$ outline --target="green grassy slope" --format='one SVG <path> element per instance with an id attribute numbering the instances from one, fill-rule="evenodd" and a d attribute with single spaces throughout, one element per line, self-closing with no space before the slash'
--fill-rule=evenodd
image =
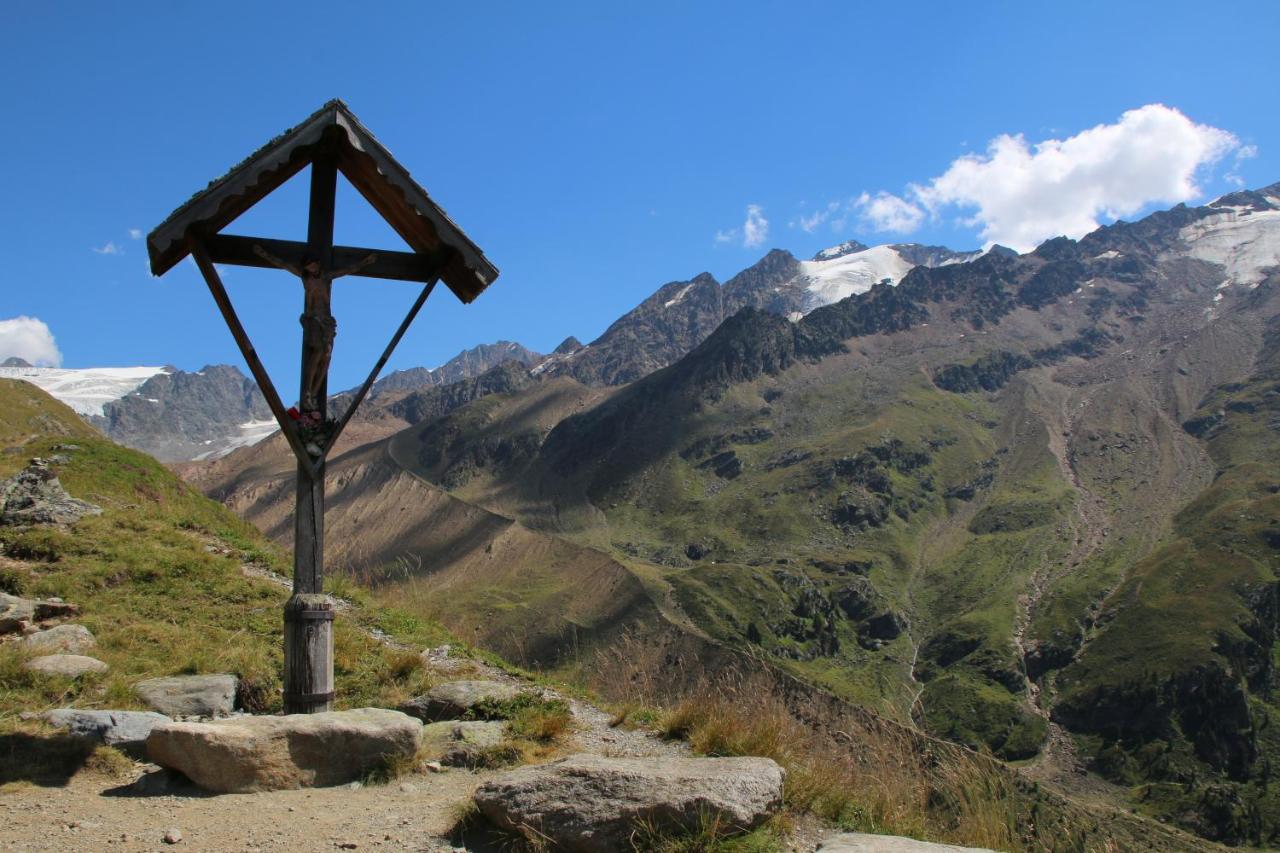
<path id="1" fill-rule="evenodd" d="M 1140 798 L 1156 813 L 1185 821 L 1207 835 L 1232 842 L 1273 840 L 1280 829 L 1280 800 L 1271 784 L 1271 770 L 1280 760 L 1280 740 L 1275 734 L 1280 712 L 1274 700 L 1277 621 L 1280 616 L 1280 468 L 1280 325 L 1273 324 L 1256 370 L 1248 380 L 1219 387 L 1204 402 L 1185 427 L 1204 441 L 1219 470 L 1212 484 L 1174 518 L 1174 534 L 1157 550 L 1134 564 L 1126 579 L 1105 602 L 1096 632 L 1056 682 L 1062 694 L 1055 714 L 1077 731 L 1084 732 L 1101 770 L 1116 781 L 1137 785 Z"/>
<path id="2" fill-rule="evenodd" d="M 287 563 L 279 549 L 221 505 L 199 495 L 150 457 L 118 446 L 94 433 L 71 411 L 29 384 L 0 380 L 0 477 L 10 476 L 35 456 L 65 455 L 67 461 L 52 466 L 70 494 L 103 507 L 101 516 L 87 517 L 68 530 L 52 527 L 0 528 L 0 589 L 31 597 L 58 596 L 81 607 L 82 615 L 74 620 L 93 631 L 99 644 L 92 654 L 111 665 L 109 674 L 72 681 L 34 675 L 22 669 L 23 656 L 12 643 L 0 643 L 0 731 L 15 731 L 19 713 L 64 705 L 104 708 L 139 707 L 130 686 L 145 678 L 183 673 L 232 672 L 242 679 L 242 701 L 254 710 L 271 711 L 280 708 L 282 606 L 289 592 L 276 583 L 245 575 L 244 565 L 285 573 Z M 416 661 L 373 640 L 365 629 L 376 625 L 400 641 L 420 647 L 448 640 L 442 627 L 401 611 L 366 608 L 357 600 L 351 612 L 336 621 L 335 636 L 338 704 L 345 707 L 393 703 L 421 685 Z"/>

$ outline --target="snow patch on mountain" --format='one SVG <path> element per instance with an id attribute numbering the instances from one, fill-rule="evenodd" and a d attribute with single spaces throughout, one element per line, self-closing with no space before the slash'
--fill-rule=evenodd
<path id="1" fill-rule="evenodd" d="M 1242 206 L 1221 206 L 1217 211 L 1186 226 L 1180 231 L 1179 236 L 1188 246 L 1188 254 L 1192 257 L 1224 266 L 1226 278 L 1220 286 L 1243 285 L 1255 287 L 1262 281 L 1268 268 L 1280 265 L 1280 210 L 1259 210 Z"/>
<path id="2" fill-rule="evenodd" d="M 262 420 L 252 420 L 238 425 L 238 434 L 229 437 L 221 441 L 207 440 L 203 443 L 213 446 L 209 450 L 194 456 L 193 461 L 201 461 L 217 459 L 227 455 L 237 449 L 254 445 L 274 434 L 278 429 L 278 424 L 273 418 Z"/>
<path id="3" fill-rule="evenodd" d="M 848 297 L 868 291 L 876 284 L 887 279 L 894 286 L 914 267 L 893 246 L 883 245 L 847 254 L 834 254 L 830 258 L 800 262 L 803 278 L 809 294 L 803 309 L 805 313 Z M 840 247 L 834 247 L 830 252 L 836 252 Z"/>
<path id="4" fill-rule="evenodd" d="M 693 282 L 686 285 L 671 299 L 664 303 L 664 308 L 669 308 L 681 302 L 693 286 Z"/>
<path id="5" fill-rule="evenodd" d="M 813 259 L 815 261 L 821 261 L 832 260 L 844 256 L 865 251 L 870 247 L 855 240 L 847 240 L 836 246 L 825 249 L 817 253 Z"/>
<path id="6" fill-rule="evenodd" d="M 42 389 L 83 416 L 104 416 L 104 405 L 134 392 L 149 379 L 159 374 L 172 372 L 166 367 L 97 368 L 74 369 L 30 367 L 0 367 L 0 378 L 24 380 Z"/>

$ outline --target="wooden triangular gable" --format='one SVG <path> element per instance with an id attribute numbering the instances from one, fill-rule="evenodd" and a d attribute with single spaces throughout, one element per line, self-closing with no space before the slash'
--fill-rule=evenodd
<path id="1" fill-rule="evenodd" d="M 194 229 L 209 241 L 213 260 L 243 263 L 255 263 L 243 238 L 214 235 L 309 164 L 322 149 L 331 152 L 341 173 L 417 254 L 444 262 L 434 270 L 460 300 L 470 303 L 498 276 L 498 270 L 358 119 L 342 100 L 331 100 L 297 126 L 276 137 L 183 204 L 149 234 L 147 242 L 152 274 L 159 276 L 188 256 L 187 232 Z M 409 253 L 378 252 L 382 262 L 377 270 L 354 273 L 378 277 L 422 280 Z M 344 259 L 366 258 L 373 250 L 334 247 L 336 264 L 341 266 Z M 287 246 L 280 240 L 272 255 L 288 257 Z"/>

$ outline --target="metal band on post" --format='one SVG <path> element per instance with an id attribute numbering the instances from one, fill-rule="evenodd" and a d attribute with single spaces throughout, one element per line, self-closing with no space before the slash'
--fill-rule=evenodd
<path id="1" fill-rule="evenodd" d="M 285 613 L 285 622 L 292 622 L 319 621 L 331 622 L 335 619 L 335 613 L 331 610 L 287 610 Z"/>

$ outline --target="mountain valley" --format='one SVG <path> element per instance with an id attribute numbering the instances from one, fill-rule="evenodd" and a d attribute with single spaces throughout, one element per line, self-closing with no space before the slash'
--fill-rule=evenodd
<path id="1" fill-rule="evenodd" d="M 706 276 L 663 288 L 594 343 L 531 368 L 510 366 L 486 394 L 471 380 L 451 400 L 402 414 L 395 426 L 330 464 L 330 521 L 344 571 L 414 602 L 415 609 L 525 664 L 573 670 L 606 685 L 619 648 L 668 691 L 728 664 L 754 666 L 1037 770 L 1082 765 L 1126 791 L 1136 806 L 1219 841 L 1265 843 L 1280 826 L 1266 779 L 1272 756 L 1278 497 L 1270 449 L 1276 442 L 1280 302 L 1271 270 L 1280 260 L 1280 186 L 1102 228 L 1079 241 L 1051 240 L 1025 256 L 999 250 L 918 267 L 798 316 L 802 302 L 760 304 L 799 263 L 776 251 L 722 287 Z M 200 485 L 282 542 L 291 531 L 290 468 L 248 467 L 245 450 L 227 457 Z M 663 306 L 687 302 L 680 331 L 647 336 Z M 730 293 L 755 294 L 721 321 Z"/>

